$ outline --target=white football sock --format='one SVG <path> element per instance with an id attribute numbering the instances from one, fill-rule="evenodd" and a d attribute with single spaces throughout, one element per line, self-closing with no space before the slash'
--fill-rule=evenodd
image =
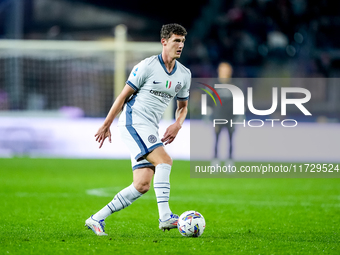
<path id="1" fill-rule="evenodd" d="M 143 195 L 143 194 L 136 190 L 132 182 L 132 184 L 131 185 L 122 190 L 117 194 L 116 195 L 112 201 L 99 211 L 95 214 L 93 216 L 94 219 L 99 221 L 100 220 L 104 219 L 113 213 L 125 208 L 132 204 L 138 198 Z"/>
<path id="2" fill-rule="evenodd" d="M 171 211 L 169 207 L 170 185 L 170 179 L 171 165 L 163 163 L 156 166 L 155 170 L 154 181 L 154 188 L 157 200 L 159 215 L 160 220 L 163 221 L 169 219 L 172 212 Z"/>

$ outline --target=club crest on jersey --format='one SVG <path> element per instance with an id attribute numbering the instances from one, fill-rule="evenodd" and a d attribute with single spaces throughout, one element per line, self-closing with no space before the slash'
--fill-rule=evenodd
<path id="1" fill-rule="evenodd" d="M 182 87 L 181 82 L 178 82 L 178 83 L 175 88 L 175 93 L 178 93 Z"/>
<path id="2" fill-rule="evenodd" d="M 155 143 L 157 140 L 156 136 L 154 135 L 149 135 L 148 140 L 150 143 Z"/>
<path id="3" fill-rule="evenodd" d="M 171 81 L 166 81 L 166 88 L 169 89 L 171 88 Z"/>

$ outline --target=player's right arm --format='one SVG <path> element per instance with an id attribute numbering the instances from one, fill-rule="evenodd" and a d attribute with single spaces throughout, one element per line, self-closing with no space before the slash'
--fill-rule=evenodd
<path id="1" fill-rule="evenodd" d="M 127 99 L 134 93 L 139 90 L 148 75 L 148 62 L 153 58 L 149 58 L 142 61 L 135 66 L 132 70 L 128 78 L 127 83 L 122 91 L 116 99 L 111 108 L 103 124 L 99 129 L 96 135 L 95 134 L 96 140 L 100 144 L 99 148 L 101 148 L 104 142 L 107 137 L 109 138 L 109 142 L 111 142 L 111 137 L 110 126 L 115 118 L 122 109 Z"/>
<path id="2" fill-rule="evenodd" d="M 135 91 L 133 88 L 128 85 L 125 85 L 125 86 L 114 102 L 103 124 L 99 129 L 95 135 L 96 139 L 96 141 L 100 144 L 99 148 L 101 148 L 106 138 L 109 138 L 109 142 L 111 143 L 111 136 L 110 127 L 112 123 L 116 116 L 120 113 L 123 108 L 124 104 L 126 101 Z"/>

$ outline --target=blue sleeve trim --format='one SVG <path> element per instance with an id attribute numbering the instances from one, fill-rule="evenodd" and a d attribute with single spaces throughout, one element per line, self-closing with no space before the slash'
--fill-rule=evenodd
<path id="1" fill-rule="evenodd" d="M 136 91 L 139 89 L 133 84 L 133 83 L 128 80 L 126 82 L 127 86 L 128 85 Z"/>
<path id="2" fill-rule="evenodd" d="M 178 97 L 177 96 L 177 100 L 180 101 L 187 101 L 189 98 L 189 96 L 184 98 Z"/>

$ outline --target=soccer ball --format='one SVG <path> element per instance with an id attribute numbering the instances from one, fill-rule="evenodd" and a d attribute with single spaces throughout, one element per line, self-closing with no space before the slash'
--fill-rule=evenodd
<path id="1" fill-rule="evenodd" d="M 203 234 L 205 227 L 205 220 L 203 216 L 203 215 L 196 211 L 186 211 L 179 216 L 179 218 L 177 226 L 179 231 L 183 236 L 192 237 L 198 237 Z"/>

